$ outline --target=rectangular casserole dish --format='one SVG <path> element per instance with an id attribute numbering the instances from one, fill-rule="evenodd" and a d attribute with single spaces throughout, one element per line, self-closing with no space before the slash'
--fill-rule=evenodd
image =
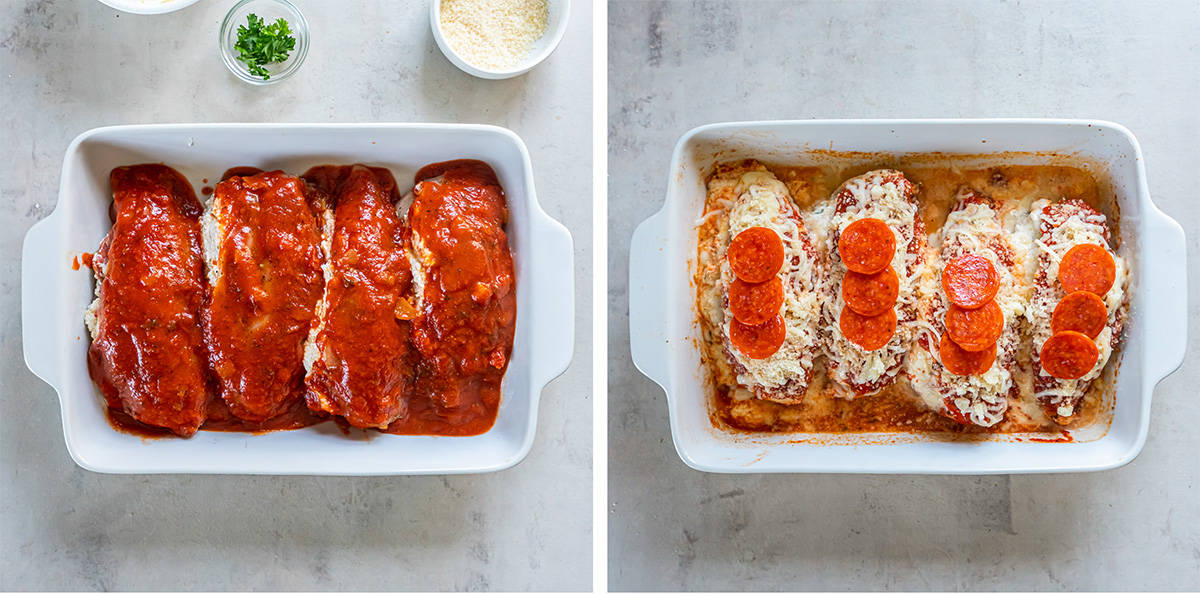
<path id="1" fill-rule="evenodd" d="M 58 203 L 49 217 L 33 226 L 24 240 L 22 271 L 22 311 L 24 354 L 28 368 L 58 391 L 67 450 L 79 465 L 93 471 L 116 473 L 209 473 L 355 475 L 471 473 L 501 470 L 520 462 L 533 443 L 540 393 L 545 384 L 565 370 L 573 354 L 573 247 L 569 232 L 540 208 L 536 198 L 529 155 L 522 140 L 510 130 L 493 126 L 446 124 L 170 124 L 121 126 L 93 129 L 78 136 L 68 148 L 64 159 Z M 480 159 L 493 166 L 507 195 L 510 214 L 508 233 L 516 271 L 517 319 L 512 358 L 502 385 L 502 398 L 495 424 L 486 434 L 470 437 L 402 436 L 354 431 L 346 437 L 332 422 L 294 431 L 255 434 L 202 431 L 189 439 L 147 439 L 113 430 L 106 418 L 101 396 L 88 375 L 86 360 L 89 338 L 81 316 L 92 297 L 92 276 L 88 268 L 72 269 L 72 258 L 95 250 L 110 227 L 108 208 L 112 198 L 107 176 L 113 167 L 148 162 L 166 162 L 188 177 L 198 194 L 206 177 L 212 186 L 227 167 L 247 165 L 299 174 L 312 165 L 364 163 L 389 168 L 405 191 L 417 168 L 429 163 L 460 158 Z"/>
<path id="2" fill-rule="evenodd" d="M 1182 363 L 1186 345 L 1187 293 L 1184 230 L 1151 202 L 1139 145 L 1128 129 L 1110 122 L 1071 120 L 814 120 L 712 124 L 691 130 L 679 139 L 672 159 L 665 207 L 636 228 L 630 251 L 630 327 L 632 356 L 637 367 L 666 390 L 673 441 L 682 460 L 694 469 L 717 472 L 961 473 L 965 474 L 1090 471 L 1116 468 L 1135 458 L 1146 440 L 1153 387 Z M 752 157 L 768 162 L 791 162 L 808 150 L 860 151 L 897 154 L 938 152 L 950 154 L 1026 153 L 997 162 L 1032 165 L 1051 161 L 1053 154 L 1075 156 L 1097 165 L 1109 179 L 1121 212 L 1121 253 L 1132 262 L 1131 307 L 1117 381 L 1111 425 L 1081 432 L 1072 443 L 1038 443 L 1012 436 L 995 436 L 975 443 L 901 434 L 787 434 L 737 433 L 715 428 L 710 420 L 708 396 L 697 346 L 699 340 L 692 279 L 697 247 L 695 224 L 705 202 L 705 178 L 714 163 Z"/>

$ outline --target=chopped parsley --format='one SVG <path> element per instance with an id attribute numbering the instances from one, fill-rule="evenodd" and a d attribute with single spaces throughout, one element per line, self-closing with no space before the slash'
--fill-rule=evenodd
<path id="1" fill-rule="evenodd" d="M 238 37 L 234 47 L 239 53 L 238 59 L 247 65 L 251 73 L 266 80 L 270 80 L 270 73 L 263 67 L 267 64 L 285 61 L 295 46 L 296 41 L 285 19 L 280 18 L 271 24 L 266 24 L 264 20 L 252 13 L 247 16 L 247 25 L 238 26 Z"/>

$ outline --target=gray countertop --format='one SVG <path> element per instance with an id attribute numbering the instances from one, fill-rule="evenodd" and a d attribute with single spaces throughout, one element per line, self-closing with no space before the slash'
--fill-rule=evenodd
<path id="1" fill-rule="evenodd" d="M 554 55 L 527 75 L 506 81 L 484 81 L 464 75 L 444 58 L 432 40 L 426 2 L 295 0 L 310 22 L 312 43 L 306 63 L 293 79 L 262 89 L 240 83 L 223 67 L 217 46 L 219 23 L 234 0 L 207 0 L 167 16 L 140 16 L 118 13 L 93 0 L 23 0 L 0 3 L 0 130 L 6 175 L 0 177 L 0 216 L 5 228 L 0 259 L 0 378 L 0 589 L 423 589 L 590 589 L 591 547 L 591 219 L 590 6 L 577 1 L 565 38 Z M 536 440 L 529 458 L 511 470 L 480 476 L 367 478 L 201 476 L 109 476 L 76 468 L 65 449 L 54 391 L 31 374 L 23 363 L 20 326 L 20 249 L 25 230 L 55 207 L 62 154 L 74 136 L 92 127 L 123 123 L 209 121 L 334 122 L 468 122 L 507 125 L 528 143 L 542 206 L 571 230 L 576 245 L 576 357 L 570 369 L 543 392 Z"/>
<path id="2" fill-rule="evenodd" d="M 1094 474 L 966 477 L 703 474 L 686 468 L 673 449 L 663 391 L 633 368 L 628 347 L 628 243 L 635 225 L 661 207 L 672 148 L 679 136 L 696 125 L 728 120 L 878 117 L 1077 117 L 1115 120 L 1133 129 L 1145 152 L 1150 188 L 1156 203 L 1189 231 L 1189 289 L 1193 304 L 1200 279 L 1200 259 L 1195 251 L 1200 211 L 1193 179 L 1200 126 L 1200 2 L 1143 2 L 613 2 L 609 9 L 609 391 L 609 570 L 612 589 L 933 589 L 1200 589 L 1199 400 L 1200 366 L 1193 357 L 1155 390 L 1149 440 L 1139 458 L 1122 469 Z M 1189 345 L 1193 354 L 1200 335 L 1192 320 Z"/>

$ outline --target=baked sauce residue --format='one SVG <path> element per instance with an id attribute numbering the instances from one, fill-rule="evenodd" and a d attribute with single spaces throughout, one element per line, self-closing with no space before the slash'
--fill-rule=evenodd
<path id="1" fill-rule="evenodd" d="M 972 435 L 1030 433 L 1043 434 L 1035 440 L 1057 442 L 1075 440 L 1069 431 L 1036 413 L 1025 414 L 1022 407 L 1011 406 L 1007 419 L 990 428 L 961 424 L 923 407 L 902 376 L 874 396 L 849 400 L 837 398 L 820 362 L 803 403 L 787 405 L 756 399 L 736 399 L 731 396 L 736 382 L 718 345 L 698 341 L 712 389 L 710 416 L 715 426 L 742 432 L 831 433 L 917 433 L 942 434 L 969 439 Z M 787 186 L 796 205 L 804 211 L 828 197 L 844 180 L 877 168 L 900 169 L 918 188 L 919 213 L 929 234 L 939 230 L 953 206 L 958 189 L 965 185 L 985 192 L 1001 205 L 1001 215 L 1041 197 L 1081 199 L 1106 215 L 1116 243 L 1120 240 L 1115 196 L 1103 191 L 1090 172 L 1074 165 L 1003 166 L 971 168 L 944 154 L 935 158 L 882 156 L 869 163 L 854 153 L 849 160 L 831 152 L 811 166 L 767 165 Z M 1088 390 L 1072 427 L 1085 427 L 1110 417 L 1112 382 L 1107 372 Z M 701 253 L 719 232 L 719 217 L 709 217 L 699 227 Z M 706 286 L 705 270 L 698 268 L 693 276 L 699 306 L 700 288 Z M 702 336 L 719 336 L 701 318 Z M 706 204 L 705 213 L 718 206 Z"/>
<path id="2" fill-rule="evenodd" d="M 409 412 L 386 430 L 390 433 L 469 435 L 482 433 L 493 425 L 500 398 L 501 381 L 509 360 L 514 335 L 515 303 L 513 264 L 504 227 L 508 215 L 504 196 L 492 168 L 480 161 L 460 160 L 430 165 L 417 172 L 413 201 L 408 214 L 413 253 L 425 270 L 424 291 L 416 300 L 421 314 L 413 320 L 412 340 L 420 356 L 416 395 L 411 399 Z"/>
<path id="3" fill-rule="evenodd" d="M 221 174 L 220 181 L 224 181 L 236 176 L 243 177 L 249 177 L 263 172 L 263 170 L 257 167 L 249 166 L 237 166 L 228 169 Z"/>
<path id="4" fill-rule="evenodd" d="M 93 254 L 86 252 L 73 256 L 71 266 L 73 271 L 77 271 L 84 267 L 92 270 L 93 264 Z"/>

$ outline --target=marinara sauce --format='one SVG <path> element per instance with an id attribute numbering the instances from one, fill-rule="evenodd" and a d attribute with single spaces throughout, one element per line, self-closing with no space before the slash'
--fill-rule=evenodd
<path id="1" fill-rule="evenodd" d="M 412 322 L 412 342 L 419 354 L 416 390 L 409 403 L 409 411 L 386 430 L 390 433 L 407 434 L 475 435 L 487 431 L 494 423 L 500 399 L 501 383 L 511 353 L 515 327 L 516 303 L 513 262 L 504 228 L 508 215 L 504 194 L 491 167 L 476 160 L 458 160 L 429 165 L 415 174 L 416 186 L 408 217 L 413 252 L 420 263 L 424 277 L 423 290 L 415 299 L 420 314 Z"/>
<path id="2" fill-rule="evenodd" d="M 199 320 L 206 290 L 199 219 L 202 209 L 188 181 L 172 168 L 157 163 L 115 168 L 111 173 L 113 226 L 93 258 L 99 284 L 96 334 L 88 352 L 88 371 L 105 396 L 108 406 L 143 424 L 167 429 L 181 436 L 193 435 L 204 421 L 209 392 L 205 346 Z"/>

